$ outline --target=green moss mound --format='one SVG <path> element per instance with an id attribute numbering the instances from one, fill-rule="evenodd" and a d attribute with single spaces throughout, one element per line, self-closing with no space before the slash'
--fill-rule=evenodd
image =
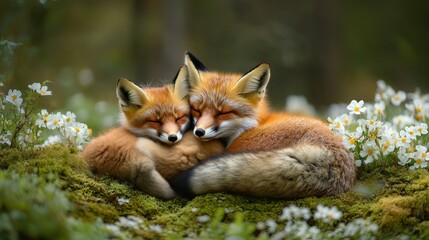
<path id="1" fill-rule="evenodd" d="M 168 201 L 160 200 L 142 193 L 128 184 L 106 177 L 95 176 L 89 171 L 85 161 L 75 151 L 58 146 L 34 151 L 19 151 L 12 149 L 0 149 L 0 191 L 2 195 L 0 202 L 0 234 L 2 239 L 19 239 L 23 237 L 50 239 L 75 239 L 79 234 L 86 239 L 107 238 L 129 239 L 140 238 L 181 239 L 185 237 L 192 238 L 225 238 L 233 231 L 240 232 L 242 237 L 263 239 L 269 236 L 265 233 L 260 233 L 255 227 L 257 223 L 271 219 L 278 220 L 283 208 L 292 204 L 314 210 L 319 205 L 336 206 L 343 212 L 342 221 L 346 223 L 358 218 L 368 219 L 379 226 L 380 237 L 393 239 L 404 234 L 416 239 L 429 237 L 429 171 L 425 169 L 411 171 L 403 167 L 389 167 L 359 174 L 360 178 L 354 190 L 334 197 L 310 198 L 294 200 L 279 200 L 259 199 L 227 194 L 210 194 L 198 197 L 190 201 L 179 199 Z M 121 203 L 121 199 L 126 199 L 125 203 Z M 210 218 L 199 218 L 206 215 Z M 134 220 L 133 215 L 139 218 Z"/>

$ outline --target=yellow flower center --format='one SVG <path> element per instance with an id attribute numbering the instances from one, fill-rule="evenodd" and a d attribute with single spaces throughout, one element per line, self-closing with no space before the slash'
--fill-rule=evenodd
<path id="1" fill-rule="evenodd" d="M 423 118 L 424 117 L 420 114 L 415 114 L 414 118 L 416 119 L 414 120 L 421 121 Z"/>
<path id="2" fill-rule="evenodd" d="M 360 107 L 359 106 L 355 106 L 354 109 L 355 112 L 359 112 L 360 111 Z"/>
<path id="3" fill-rule="evenodd" d="M 395 100 L 399 100 L 400 99 L 399 95 L 395 95 L 394 98 Z"/>
<path id="4" fill-rule="evenodd" d="M 78 134 L 80 132 L 80 128 L 76 127 L 75 126 L 75 130 Z"/>
<path id="5" fill-rule="evenodd" d="M 46 93 L 46 91 L 45 90 L 41 90 L 41 95 L 45 95 Z"/>
<path id="6" fill-rule="evenodd" d="M 350 144 L 355 144 L 356 140 L 357 139 L 353 137 L 349 137 L 348 140 Z"/>
<path id="7" fill-rule="evenodd" d="M 16 95 L 12 95 L 12 100 L 15 101 L 16 101 L 17 97 Z"/>
<path id="8" fill-rule="evenodd" d="M 377 114 L 380 115 L 382 114 L 382 110 L 381 109 L 377 109 Z"/>
<path id="9" fill-rule="evenodd" d="M 368 156 L 373 156 L 374 154 L 374 150 L 372 149 L 368 149 Z"/>
<path id="10" fill-rule="evenodd" d="M 423 162 L 423 160 L 419 158 L 417 159 L 416 160 L 416 164 L 421 165 Z"/>
<path id="11" fill-rule="evenodd" d="M 383 146 L 383 150 L 388 150 L 386 149 L 390 146 L 390 142 L 388 141 L 386 141 Z"/>
<path id="12" fill-rule="evenodd" d="M 58 120 L 54 120 L 53 123 L 54 125 L 58 125 L 59 121 Z"/>
<path id="13" fill-rule="evenodd" d="M 416 107 L 415 110 L 416 114 L 417 113 L 421 112 L 422 109 L 420 107 Z"/>
<path id="14" fill-rule="evenodd" d="M 402 137 L 401 139 L 402 143 L 406 143 L 406 137 Z"/>
<path id="15" fill-rule="evenodd" d="M 67 117 L 66 120 L 66 122 L 70 122 L 71 121 L 70 117 Z"/>
<path id="16" fill-rule="evenodd" d="M 349 121 L 349 119 L 345 118 L 347 119 L 344 119 L 343 123 L 345 124 L 343 125 L 348 125 Z"/>
<path id="17" fill-rule="evenodd" d="M 426 154 L 425 152 L 421 154 L 422 158 L 426 158 L 427 156 L 427 152 Z"/>

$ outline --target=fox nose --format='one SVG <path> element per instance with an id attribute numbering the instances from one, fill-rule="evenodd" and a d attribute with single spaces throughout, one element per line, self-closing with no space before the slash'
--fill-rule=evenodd
<path id="1" fill-rule="evenodd" d="M 205 131 L 203 129 L 199 128 L 195 130 L 195 134 L 197 137 L 201 137 L 205 135 Z"/>
<path id="2" fill-rule="evenodd" d="M 174 143 L 175 142 L 177 141 L 178 137 L 174 134 L 170 135 L 169 134 L 168 139 L 169 141 Z"/>

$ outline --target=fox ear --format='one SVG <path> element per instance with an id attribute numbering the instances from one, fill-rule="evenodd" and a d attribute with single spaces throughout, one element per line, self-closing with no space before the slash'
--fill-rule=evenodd
<path id="1" fill-rule="evenodd" d="M 204 71 L 202 72 L 208 71 L 208 68 L 199 60 L 191 53 L 188 51 L 186 51 L 185 54 L 185 62 L 186 66 L 188 63 L 187 63 L 188 61 L 192 62 L 192 63 L 198 71 Z"/>
<path id="2" fill-rule="evenodd" d="M 262 96 L 264 95 L 266 87 L 270 78 L 270 69 L 268 63 L 262 63 L 251 70 L 247 73 L 242 76 L 236 83 L 235 88 L 239 94 L 245 94 L 243 95 L 252 94 L 256 94 Z"/>
<path id="3" fill-rule="evenodd" d="M 179 99 L 183 100 L 188 94 L 189 92 L 188 71 L 188 67 L 185 65 L 183 65 L 179 70 L 173 82 L 174 86 L 174 94 L 179 97 Z"/>
<path id="4" fill-rule="evenodd" d="M 194 56 L 189 52 L 185 52 L 185 65 L 187 66 L 188 70 L 188 83 L 190 88 L 193 88 L 197 86 L 200 80 L 199 70 L 200 71 L 207 71 L 207 68 Z"/>
<path id="5" fill-rule="evenodd" d="M 123 106 L 133 106 L 140 107 L 144 105 L 148 102 L 149 98 L 148 97 L 144 90 L 139 87 L 132 82 L 126 79 L 122 78 L 117 81 L 116 93 L 120 103 L 122 107 Z"/>

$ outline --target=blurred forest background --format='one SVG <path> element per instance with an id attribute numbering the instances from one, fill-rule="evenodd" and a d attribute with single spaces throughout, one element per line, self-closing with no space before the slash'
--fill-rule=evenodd
<path id="1" fill-rule="evenodd" d="M 283 109 L 287 95 L 304 95 L 310 103 L 321 109 L 332 103 L 348 102 L 353 99 L 372 101 L 377 79 L 383 79 L 397 90 L 414 91 L 417 86 L 424 92 L 429 91 L 429 1 L 422 0 L 402 1 L 349 1 L 319 0 L 288 1 L 230 0 L 203 1 L 199 0 L 169 0 L 155 1 L 133 0 L 0 0 L 0 38 L 2 49 L 0 60 L 1 92 L 11 88 L 26 88 L 28 84 L 50 80 L 49 88 L 53 90 L 53 96 L 45 103 L 48 110 L 74 111 L 79 121 L 87 123 L 96 133 L 116 123 L 117 103 L 115 92 L 116 79 L 126 77 L 138 83 L 155 85 L 170 82 L 183 62 L 184 51 L 189 50 L 213 70 L 245 72 L 261 62 L 268 62 L 271 67 L 272 75 L 268 90 L 271 103 L 275 109 Z"/>

